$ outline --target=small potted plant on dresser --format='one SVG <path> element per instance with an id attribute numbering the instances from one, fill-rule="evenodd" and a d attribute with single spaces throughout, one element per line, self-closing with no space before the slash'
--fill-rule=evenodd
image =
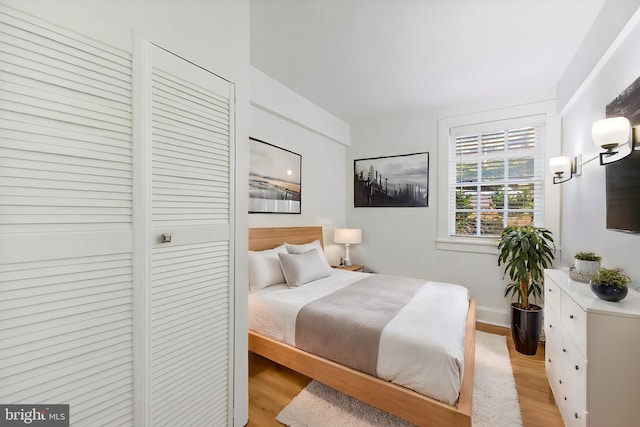
<path id="1" fill-rule="evenodd" d="M 625 298 L 628 292 L 628 285 L 630 282 L 630 278 L 619 269 L 614 269 L 600 268 L 595 275 L 591 277 L 590 285 L 593 292 L 601 299 L 605 300 L 605 301 L 618 302 Z"/>
<path id="2" fill-rule="evenodd" d="M 580 274 L 587 276 L 592 276 L 597 273 L 601 266 L 601 257 L 593 252 L 577 252 L 574 257 L 575 261 L 575 270 Z"/>
<path id="3" fill-rule="evenodd" d="M 505 297 L 510 296 L 518 301 L 511 304 L 511 329 L 516 351 L 528 355 L 536 354 L 541 331 L 543 314 L 540 306 L 530 303 L 528 298 L 533 297 L 534 301 L 541 297 L 544 268 L 550 267 L 554 258 L 555 246 L 552 233 L 544 228 L 529 226 L 511 226 L 504 229 L 498 243 L 499 256 L 498 265 L 505 264 L 504 277 L 508 272 L 512 282 L 506 285 Z"/>

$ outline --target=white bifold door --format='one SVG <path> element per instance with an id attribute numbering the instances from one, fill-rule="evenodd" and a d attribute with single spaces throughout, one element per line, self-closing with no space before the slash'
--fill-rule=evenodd
<path id="1" fill-rule="evenodd" d="M 232 424 L 232 274 L 234 103 L 233 84 L 137 37 L 119 34 L 99 40 L 0 5 L 0 404 L 70 404 L 70 425 L 140 426 L 227 425 Z"/>
<path id="2" fill-rule="evenodd" d="M 151 236 L 148 347 L 150 362 L 149 393 L 151 425 L 226 425 L 229 408 L 228 392 L 231 388 L 230 293 L 230 237 L 231 225 L 230 178 L 232 126 L 231 89 L 229 83 L 153 45 L 151 55 Z"/>

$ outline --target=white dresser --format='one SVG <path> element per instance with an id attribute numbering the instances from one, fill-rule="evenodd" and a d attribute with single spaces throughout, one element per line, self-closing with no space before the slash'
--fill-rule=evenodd
<path id="1" fill-rule="evenodd" d="M 566 273 L 559 270 L 545 270 L 545 299 L 546 369 L 547 377 L 566 426 L 613 427 L 640 427 L 639 409 L 640 405 L 640 293 L 631 289 L 623 301 L 615 303 L 600 300 L 592 292 L 589 285 L 571 280 Z"/>

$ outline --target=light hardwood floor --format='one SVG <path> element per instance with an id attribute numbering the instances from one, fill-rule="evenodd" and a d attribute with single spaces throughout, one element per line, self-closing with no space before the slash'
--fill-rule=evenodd
<path id="1" fill-rule="evenodd" d="M 282 427 L 274 418 L 310 381 L 309 378 L 297 373 L 250 352 L 249 357 L 249 420 L 248 427 Z M 507 336 L 508 346 L 519 398 L 524 427 L 564 427 L 563 423 L 556 405 L 549 400 L 548 387 L 544 366 L 544 348 L 541 343 L 536 356 L 525 356 L 516 352 L 508 329 L 477 323 L 477 330 Z"/>

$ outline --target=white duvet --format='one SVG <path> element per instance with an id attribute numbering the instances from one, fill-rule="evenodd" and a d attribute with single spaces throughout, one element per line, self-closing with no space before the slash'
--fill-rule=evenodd
<path id="1" fill-rule="evenodd" d="M 385 327 L 380 338 L 377 366 L 377 376 L 448 404 L 453 404 L 457 401 L 461 385 L 463 369 L 466 318 L 468 310 L 469 298 L 467 289 L 458 285 L 425 281 L 425 284 Z M 360 279 L 366 274 L 333 269 L 331 276 L 294 288 L 288 288 L 285 284 L 272 286 L 249 294 L 249 329 L 279 341 L 295 346 L 295 329 L 297 312 L 306 304 Z"/>

